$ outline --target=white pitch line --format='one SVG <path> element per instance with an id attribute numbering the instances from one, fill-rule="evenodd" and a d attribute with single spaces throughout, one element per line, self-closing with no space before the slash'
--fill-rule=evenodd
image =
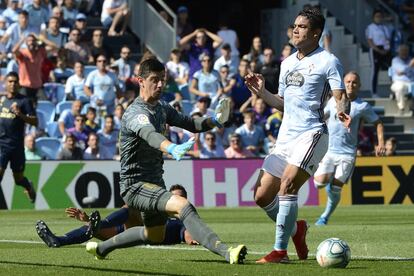
<path id="1" fill-rule="evenodd" d="M 395 261 L 414 261 L 414 257 L 409 257 L 387 256 L 352 256 L 351 258 L 355 260 L 374 260 Z M 136 248 L 140 248 L 156 250 L 171 250 L 192 251 L 207 251 L 207 249 L 200 247 L 185 247 L 163 246 L 144 245 L 140 246 L 136 246 Z M 19 240 L 0 240 L 0 243 L 10 243 L 33 244 L 42 244 L 44 243 L 39 241 Z M 248 253 L 251 255 L 264 255 L 269 252 L 249 251 Z M 309 256 L 314 257 L 316 254 L 309 254 Z M 294 253 L 289 255 L 295 255 Z"/>

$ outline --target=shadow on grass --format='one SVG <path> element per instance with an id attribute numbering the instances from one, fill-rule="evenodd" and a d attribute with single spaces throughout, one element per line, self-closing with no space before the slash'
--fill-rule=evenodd
<path id="1" fill-rule="evenodd" d="M 157 272 L 148 272 L 137 270 L 114 269 L 108 268 L 102 268 L 90 267 L 74 265 L 68 265 L 48 264 L 42 263 L 22 262 L 4 261 L 0 260 L 0 264 L 8 264 L 15 265 L 32 266 L 43 267 L 60 268 L 81 269 L 85 270 L 98 271 L 107 272 L 122 273 L 129 274 L 150 275 L 157 275 L 174 276 L 185 275 L 183 274 L 176 274 Z"/>

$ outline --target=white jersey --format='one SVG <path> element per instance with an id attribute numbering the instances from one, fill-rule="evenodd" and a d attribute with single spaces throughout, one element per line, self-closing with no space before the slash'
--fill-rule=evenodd
<path id="1" fill-rule="evenodd" d="M 357 148 L 358 133 L 361 121 L 363 120 L 368 123 L 373 123 L 379 120 L 379 116 L 374 111 L 372 107 L 368 103 L 357 97 L 357 98 L 351 101 L 351 110 L 350 115 L 352 119 L 349 132 L 344 126 L 341 121 L 337 118 L 336 100 L 331 98 L 325 108 L 325 112 L 329 117 L 328 121 L 329 143 L 328 153 L 331 153 L 347 155 L 355 155 Z"/>
<path id="2" fill-rule="evenodd" d="M 286 144 L 295 139 L 302 134 L 311 131 L 325 130 L 324 116 L 323 107 L 330 89 L 333 90 L 344 89 L 342 65 L 336 57 L 332 54 L 319 47 L 301 60 L 297 59 L 297 53 L 292 54 L 282 62 L 279 80 L 279 95 L 284 98 L 284 115 L 276 145 L 282 144 Z"/>

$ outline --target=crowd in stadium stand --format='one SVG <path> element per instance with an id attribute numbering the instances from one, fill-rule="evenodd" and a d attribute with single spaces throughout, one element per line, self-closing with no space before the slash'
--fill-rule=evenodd
<path id="1" fill-rule="evenodd" d="M 39 121 L 38 127 L 28 127 L 25 142 L 27 160 L 55 159 L 70 160 L 119 159 L 118 135 L 123 112 L 139 93 L 139 88 L 133 77 L 138 73 L 139 61 L 131 58 L 131 45 L 126 45 L 116 54 L 103 42 L 104 36 L 117 36 L 121 39 L 126 30 L 126 24 L 129 13 L 126 0 L 9 0 L 0 17 L 0 56 L 2 77 L 10 71 L 19 72 L 21 92 L 32 99 L 35 104 Z M 262 45 L 260 36 L 252 37 L 251 47 L 249 53 L 240 53 L 238 36 L 225 20 L 219 21 L 217 34 L 204 28 L 194 28 L 190 21 L 189 11 L 184 5 L 177 9 L 177 48 L 171 50 L 170 58 L 166 65 L 168 75 L 162 99 L 167 101 L 179 111 L 191 116 L 207 116 L 213 114 L 218 101 L 225 96 L 231 98 L 233 105 L 232 119 L 221 129 L 216 128 L 209 132 L 197 135 L 176 127 L 171 127 L 168 134 L 171 141 L 180 144 L 195 136 L 197 143 L 188 156 L 199 158 L 246 158 L 263 156 L 270 151 L 276 141 L 283 114 L 267 106 L 262 99 L 252 96 L 244 83 L 244 76 L 251 71 L 264 75 L 267 90 L 277 93 L 280 62 L 295 51 L 289 40 L 292 28 L 288 26 L 286 38 L 279 39 L 283 42 L 282 53 L 276 53 L 267 45 Z M 413 75 L 395 74 L 392 90 L 396 96 L 399 108 L 404 108 L 406 103 L 403 85 L 405 80 L 414 81 Z M 411 73 L 414 63 L 408 56 L 408 50 L 401 46 L 392 64 L 397 68 L 404 66 Z M 369 155 L 373 150 L 372 134 L 361 132 L 361 152 Z M 93 30 L 91 40 L 87 36 L 87 16 L 100 17 L 102 26 Z M 329 51 L 330 32 L 326 29 L 321 39 L 321 45 Z M 36 144 L 49 147 L 53 154 L 45 154 Z M 161 15 L 168 20 L 168 15 L 162 11 Z M 152 55 L 145 53 L 142 60 Z M 28 45 L 33 45 L 32 50 L 28 50 Z"/>

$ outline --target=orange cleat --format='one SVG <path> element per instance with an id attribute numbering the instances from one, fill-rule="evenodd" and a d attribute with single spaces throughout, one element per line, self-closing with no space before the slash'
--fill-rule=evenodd
<path id="1" fill-rule="evenodd" d="M 307 259 L 309 250 L 306 243 L 306 237 L 307 231 L 309 226 L 305 220 L 299 220 L 295 223 L 297 224 L 297 229 L 296 233 L 292 238 L 294 244 L 297 252 L 298 257 L 301 261 Z"/>
<path id="2" fill-rule="evenodd" d="M 269 263 L 288 263 L 289 261 L 288 255 L 286 250 L 274 250 L 267 255 L 256 261 L 256 263 L 260 264 Z"/>

